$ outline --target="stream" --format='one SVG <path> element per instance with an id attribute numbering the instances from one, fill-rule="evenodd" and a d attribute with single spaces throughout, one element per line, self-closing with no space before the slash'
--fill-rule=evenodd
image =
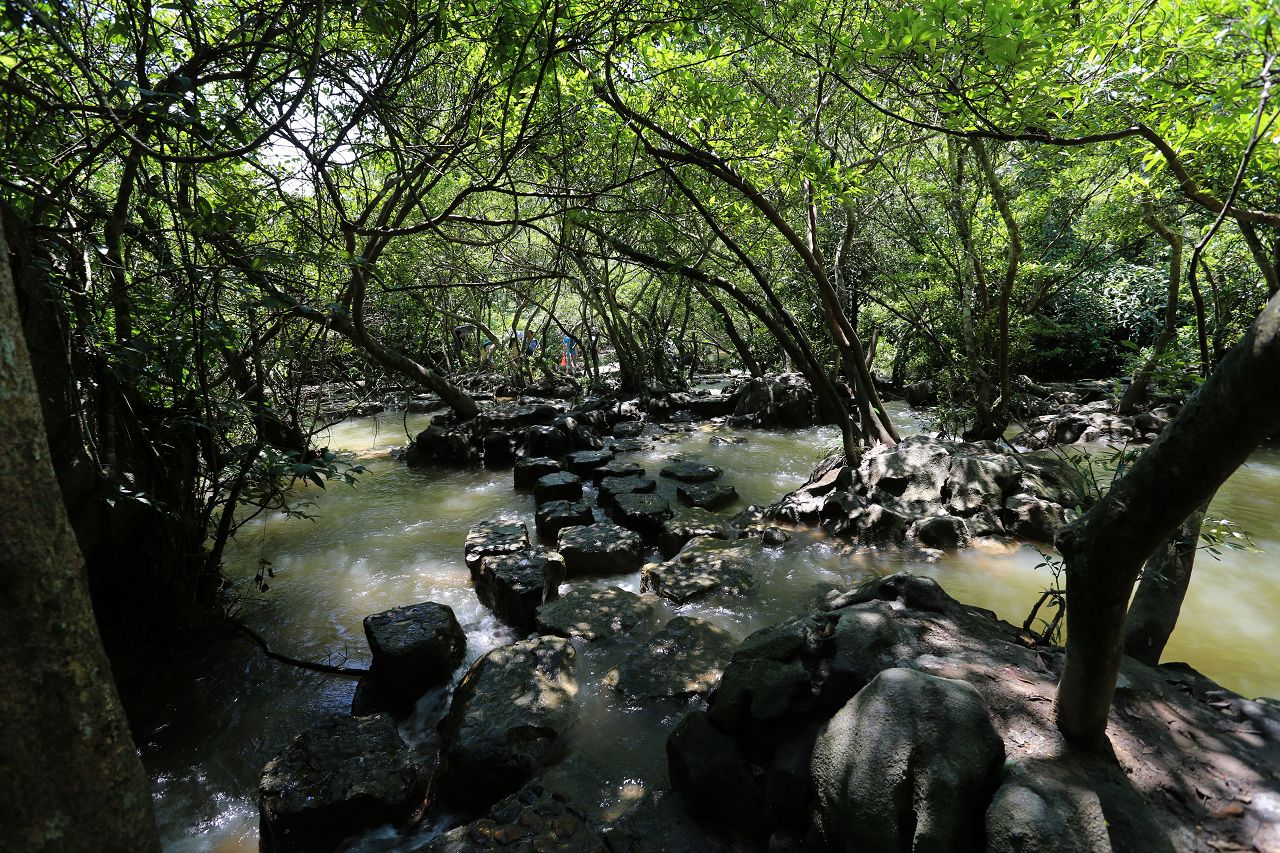
<path id="1" fill-rule="evenodd" d="M 464 540 L 471 525 L 495 517 L 521 519 L 534 531 L 533 495 L 513 491 L 511 471 L 409 469 L 387 453 L 425 426 L 429 416 L 390 414 L 341 422 L 315 443 L 344 451 L 368 469 L 355 486 L 299 487 L 296 495 L 311 518 L 260 517 L 243 528 L 227 552 L 226 571 L 243 596 L 242 619 L 281 652 L 308 659 L 365 666 L 370 659 L 361 624 L 363 617 L 392 607 L 430 600 L 450 605 L 467 631 L 467 666 L 486 651 L 519 638 L 477 602 L 462 558 Z M 155 661 L 154 670 L 121 678 L 137 741 L 151 778 L 161 836 L 169 851 L 257 851 L 257 785 L 262 766 L 300 732 L 330 713 L 348 713 L 356 681 L 293 668 L 264 658 L 256 646 L 242 637 L 191 645 L 199 649 Z M 1280 696 L 1280 574 L 1273 568 L 1280 551 L 1280 449 L 1259 449 L 1219 492 L 1206 519 L 1227 519 L 1250 535 L 1257 550 L 1222 549 L 1217 558 L 1202 550 L 1180 621 L 1163 660 L 1184 661 L 1245 697 Z M 676 608 L 664 601 L 655 610 L 653 630 L 680 613 L 714 620 L 737 638 L 805 609 L 831 587 L 847 587 L 867 576 L 905 569 L 935 577 L 952 596 L 1019 625 L 1051 577 L 1040 552 L 1029 546 L 998 554 L 969 548 L 932 563 L 916 563 L 888 554 L 850 556 L 840 544 L 805 531 L 779 549 L 757 549 L 755 593 L 745 597 L 715 596 Z M 664 739 L 689 706 L 683 703 L 640 706 L 599 682 L 639 641 L 620 637 L 592 645 L 576 640 L 582 719 L 571 735 L 573 758 L 554 772 L 582 806 L 607 819 L 617 817 L 654 790 L 667 787 Z M 814 463 L 840 444 L 831 427 L 782 432 L 720 430 L 695 425 L 693 432 L 670 434 L 639 452 L 618 455 L 642 464 L 653 477 L 667 456 L 680 452 L 725 469 L 723 480 L 743 497 L 730 513 L 750 503 L 767 504 L 804 482 Z M 400 728 L 410 742 L 430 744 L 449 697 L 441 688 L 425 696 Z M 398 837 L 389 829 L 351 840 L 344 851 L 406 850 L 430 835 L 423 826 L 413 838 Z M 926 428 L 908 409 L 891 406 L 895 421 L 907 434 Z M 639 589 L 639 574 L 578 582 Z M 264 592 L 251 585 L 263 560 L 275 574 Z M 712 434 L 744 436 L 743 444 L 709 444 Z M 657 476 L 659 492 L 674 500 L 674 482 Z"/>

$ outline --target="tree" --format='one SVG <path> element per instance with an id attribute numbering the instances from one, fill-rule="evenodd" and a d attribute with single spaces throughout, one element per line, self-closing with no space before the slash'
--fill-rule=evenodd
<path id="1" fill-rule="evenodd" d="M 18 311 L 6 240 L 0 231 L 0 432 L 6 439 L 0 446 L 0 681 L 0 785 L 4 788 L 0 835 L 17 849 L 37 851 L 79 850 L 144 851 L 159 850 L 147 779 L 128 728 L 91 608 L 84 562 L 71 528 L 54 473 L 35 381 Z"/>

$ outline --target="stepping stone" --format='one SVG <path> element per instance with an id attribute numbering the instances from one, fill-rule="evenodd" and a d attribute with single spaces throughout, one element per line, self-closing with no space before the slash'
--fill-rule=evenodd
<path id="1" fill-rule="evenodd" d="M 483 560 L 476 586 L 477 597 L 502 620 L 525 631 L 535 630 L 537 608 L 557 599 L 560 584 L 565 581 L 565 564 L 559 552 L 537 546 L 525 551 L 488 557 Z"/>
<path id="2" fill-rule="evenodd" d="M 696 483 L 710 481 L 722 476 L 722 470 L 713 466 L 684 460 L 673 460 L 672 464 L 665 466 L 661 471 L 662 476 L 690 483 Z"/>
<path id="3" fill-rule="evenodd" d="M 583 526 L 567 527 L 560 531 L 558 549 L 565 561 L 567 574 L 570 578 L 585 575 L 630 573 L 640 570 L 643 560 L 642 540 L 638 533 L 609 522 L 603 522 Z"/>
<path id="4" fill-rule="evenodd" d="M 539 505 L 554 500 L 576 501 L 582 498 L 582 479 L 576 475 L 565 471 L 561 471 L 546 475 L 538 479 L 534 486 L 535 503 Z"/>
<path id="5" fill-rule="evenodd" d="M 544 605 L 537 610 L 537 630 L 542 633 L 566 637 L 578 637 L 590 641 L 605 639 L 621 632 L 628 631 L 651 618 L 654 607 L 640 596 L 615 586 L 605 588 L 577 585 L 561 598 Z"/>
<path id="6" fill-rule="evenodd" d="M 680 698 L 709 693 L 717 684 L 737 645 L 732 636 L 722 628 L 698 617 L 680 616 L 673 619 L 656 635 L 643 646 L 631 653 L 616 671 L 616 688 L 634 698 Z"/>
<path id="7" fill-rule="evenodd" d="M 612 430 L 612 434 L 618 438 L 634 438 L 638 437 L 642 434 L 644 427 L 644 423 L 640 421 L 629 421 L 616 424 Z"/>
<path id="8" fill-rule="evenodd" d="M 613 499 L 612 516 L 618 524 L 633 529 L 646 538 L 656 538 L 660 531 L 664 522 L 672 517 L 674 513 L 667 499 L 656 494 L 631 492 L 617 495 Z"/>
<path id="9" fill-rule="evenodd" d="M 586 479 L 599 480 L 597 473 L 600 468 L 615 458 L 612 450 L 584 450 L 568 454 L 565 458 L 565 468 L 570 471 Z"/>
<path id="10" fill-rule="evenodd" d="M 682 484 L 677 487 L 677 498 L 686 505 L 711 510 L 719 510 L 727 507 L 738 500 L 739 496 L 734 487 L 729 485 L 706 483 Z"/>
<path id="11" fill-rule="evenodd" d="M 492 520 L 476 525 L 469 531 L 464 547 L 465 564 L 470 571 L 474 581 L 483 557 L 523 550 L 530 546 L 527 528 L 523 522 L 513 521 Z"/>
<path id="12" fill-rule="evenodd" d="M 561 471 L 563 467 L 556 460 L 548 457 L 527 457 L 516 462 L 514 469 L 514 483 L 516 489 L 532 489 L 537 480 L 544 476 Z"/>
<path id="13" fill-rule="evenodd" d="M 692 599 L 715 592 L 722 593 L 745 593 L 754 586 L 754 577 L 750 569 L 751 552 L 745 545 L 724 541 L 710 537 L 699 537 L 692 540 L 674 557 L 662 563 L 645 565 L 642 574 L 642 589 L 654 592 L 677 604 L 682 604 Z"/>
<path id="14" fill-rule="evenodd" d="M 618 495 L 632 493 L 653 493 L 656 489 L 656 482 L 650 478 L 635 476 L 629 477 L 606 477 L 600 483 L 598 491 L 598 504 L 603 507 L 609 506 Z"/>
<path id="15" fill-rule="evenodd" d="M 363 621 L 363 627 L 372 655 L 372 668 L 383 692 L 394 699 L 414 700 L 435 685 L 447 681 L 464 657 L 466 645 L 465 633 L 451 608 L 434 602 L 426 602 L 389 610 L 368 616 Z"/>
<path id="16" fill-rule="evenodd" d="M 539 425 L 527 428 L 524 433 L 525 452 L 534 457 L 560 458 L 569 448 L 569 441 L 564 432 L 554 426 L 548 425 Z"/>
<path id="17" fill-rule="evenodd" d="M 561 530 L 571 526 L 588 525 L 593 523 L 594 517 L 591 507 L 583 501 L 556 500 L 545 503 L 539 506 L 536 513 L 536 528 L 539 538 L 554 542 Z"/>
<path id="18" fill-rule="evenodd" d="M 597 469 L 600 479 L 612 477 L 638 477 L 645 475 L 645 469 L 636 462 L 615 459 Z"/>
<path id="19" fill-rule="evenodd" d="M 700 508 L 694 508 L 684 516 L 666 521 L 658 537 L 658 548 L 666 560 L 674 556 L 691 540 L 696 537 L 705 536 L 726 540 L 733 538 L 726 520 L 722 517 Z"/>
<path id="20" fill-rule="evenodd" d="M 637 452 L 645 449 L 646 443 L 638 439 L 610 439 L 607 446 L 616 453 L 631 452 Z"/>

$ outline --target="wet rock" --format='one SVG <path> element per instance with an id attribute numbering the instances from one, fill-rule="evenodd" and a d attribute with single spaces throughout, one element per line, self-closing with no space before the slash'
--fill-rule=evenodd
<path id="1" fill-rule="evenodd" d="M 908 523 L 907 516 L 881 505 L 873 504 L 857 512 L 854 521 L 859 539 L 866 544 L 881 546 L 899 545 L 905 540 Z"/>
<path id="2" fill-rule="evenodd" d="M 541 402 L 531 402 L 527 403 L 505 404 L 496 405 L 482 411 L 479 420 L 490 429 L 513 432 L 520 428 L 534 425 L 551 423 L 557 416 L 560 410 L 557 405 Z"/>
<path id="3" fill-rule="evenodd" d="M 739 445 L 747 443 L 747 437 L 738 435 L 713 435 L 709 440 L 709 446 L 731 445 Z"/>
<path id="4" fill-rule="evenodd" d="M 432 687 L 449 679 L 454 669 L 462 662 L 466 646 L 465 634 L 452 609 L 445 605 L 432 602 L 424 602 L 367 616 L 363 621 L 363 628 L 370 648 L 377 681 L 383 693 L 395 699 L 412 701 Z"/>
<path id="5" fill-rule="evenodd" d="M 634 438 L 638 437 L 643 433 L 644 427 L 644 423 L 640 421 L 628 421 L 618 423 L 613 426 L 612 431 L 613 436 L 620 438 Z"/>
<path id="6" fill-rule="evenodd" d="M 635 698 L 674 698 L 705 694 L 715 687 L 735 645 L 733 638 L 727 631 L 703 619 L 689 616 L 680 616 L 673 619 L 643 646 L 631 653 L 618 669 L 616 685 L 619 690 Z"/>
<path id="7" fill-rule="evenodd" d="M 645 469 L 636 462 L 615 459 L 599 467 L 598 472 L 600 479 L 608 478 L 641 477 L 645 475 Z"/>
<path id="8" fill-rule="evenodd" d="M 1014 495 L 1006 499 L 1002 519 L 1006 530 L 1014 536 L 1040 542 L 1052 543 L 1058 531 L 1066 523 L 1065 512 L 1062 506 L 1028 495 Z"/>
<path id="9" fill-rule="evenodd" d="M 912 529 L 912 537 L 927 547 L 947 550 L 962 547 L 970 541 L 971 537 L 969 529 L 964 519 L 951 516 L 933 516 L 920 519 Z"/>
<path id="10" fill-rule="evenodd" d="M 612 516 L 618 524 L 636 531 L 648 539 L 655 539 L 660 531 L 664 522 L 671 518 L 674 513 L 668 501 L 657 494 L 632 492 L 615 495 L 612 500 Z"/>
<path id="11" fill-rule="evenodd" d="M 583 501 L 553 500 L 538 506 L 535 517 L 536 529 L 539 537 L 546 541 L 555 541 L 562 530 L 573 526 L 590 525 L 594 520 L 594 515 L 591 507 Z"/>
<path id="12" fill-rule="evenodd" d="M 986 812 L 987 850 L 996 853 L 1053 853 L 1057 851 L 1078 851 L 1082 853 L 1112 853 L 1112 846 L 1103 809 L 1097 793 L 1088 787 L 1064 778 L 1055 761 L 1014 765 L 999 788 Z"/>
<path id="13" fill-rule="evenodd" d="M 874 601 L 900 602 L 907 608 L 942 614 L 955 614 L 963 607 L 946 592 L 934 579 L 905 572 L 891 574 L 871 579 L 851 590 L 833 595 L 823 609 L 830 611 L 839 610 L 853 605 Z"/>
<path id="14" fill-rule="evenodd" d="M 708 707 L 709 719 L 723 731 L 744 736 L 806 713 L 814 702 L 816 678 L 812 671 L 817 669 L 824 647 L 824 619 L 807 616 L 794 618 L 754 632 L 736 650 Z"/>
<path id="15" fill-rule="evenodd" d="M 609 522 L 602 522 L 588 525 L 565 528 L 560 532 L 557 549 L 564 558 L 569 577 L 606 574 L 624 574 L 640 570 L 643 560 L 642 540 L 638 533 Z"/>
<path id="16" fill-rule="evenodd" d="M 545 457 L 557 459 L 569 451 L 569 440 L 562 431 L 553 426 L 542 425 L 528 428 L 524 433 L 525 445 L 525 453 L 531 457 Z"/>
<path id="17" fill-rule="evenodd" d="M 600 451 L 604 446 L 604 441 L 590 424 L 595 423 L 603 424 L 603 416 L 599 413 L 575 413 L 559 418 L 556 423 L 556 427 L 565 437 L 568 447 L 578 451 Z M 589 415 L 600 415 L 594 418 Z"/>
<path id="18" fill-rule="evenodd" d="M 817 802 L 814 814 L 815 827 L 831 849 L 893 853 L 906 849 L 921 851 L 963 851 L 983 848 L 982 814 L 997 780 L 1004 757 L 1003 742 L 993 727 L 985 702 L 971 684 L 895 667 L 881 673 L 823 726 L 814 747 L 810 770 Z"/>
<path id="19" fill-rule="evenodd" d="M 637 493 L 653 493 L 656 489 L 656 482 L 650 478 L 638 476 L 631 476 L 627 477 L 607 477 L 601 480 L 598 489 L 598 502 L 600 506 L 605 507 L 611 505 L 615 497 L 622 494 Z"/>
<path id="20" fill-rule="evenodd" d="M 645 442 L 639 439 L 612 439 L 607 442 L 607 448 L 617 453 L 634 452 L 644 450 L 646 446 Z"/>
<path id="21" fill-rule="evenodd" d="M 531 489 L 541 477 L 561 471 L 561 464 L 554 459 L 546 457 L 528 457 L 516 462 L 514 470 L 514 484 L 516 489 Z"/>
<path id="22" fill-rule="evenodd" d="M 682 484 L 677 487 L 677 498 L 686 505 L 714 511 L 726 508 L 739 499 L 738 494 L 733 486 L 709 483 L 696 483 L 694 484 Z"/>
<path id="23" fill-rule="evenodd" d="M 642 588 L 653 592 L 678 604 L 711 593 L 744 593 L 754 586 L 754 578 L 750 568 L 751 553 L 747 546 L 710 537 L 697 537 L 689 542 L 679 553 L 665 562 L 645 565 L 642 574 Z"/>
<path id="24" fill-rule="evenodd" d="M 558 598 L 560 584 L 564 582 L 566 575 L 564 561 L 558 552 L 539 547 L 513 553 L 484 557 L 476 584 L 477 597 L 502 620 L 525 631 L 535 630 L 536 614 L 539 607 Z"/>
<path id="25" fill-rule="evenodd" d="M 615 586 L 605 588 L 577 585 L 561 598 L 539 608 L 537 614 L 537 630 L 545 634 L 567 637 L 578 637 L 590 641 L 605 639 L 619 633 L 628 631 L 652 618 L 653 606 L 642 597 Z"/>
<path id="26" fill-rule="evenodd" d="M 718 468 L 712 466 L 686 460 L 672 460 L 671 464 L 664 467 L 660 472 L 662 476 L 688 483 L 708 482 L 721 476 L 723 472 Z"/>
<path id="27" fill-rule="evenodd" d="M 695 508 L 686 515 L 666 521 L 658 537 L 658 547 L 664 558 L 669 559 L 677 554 L 688 542 L 696 537 L 705 536 L 726 540 L 732 538 L 729 523 L 722 517 L 700 508 Z"/>
<path id="28" fill-rule="evenodd" d="M 682 719 L 667 740 L 668 767 L 672 785 L 684 795 L 691 813 L 737 829 L 742 836 L 759 837 L 768 833 L 769 827 L 763 806 L 763 793 L 753 776 L 747 761 L 738 751 L 735 741 L 712 725 L 703 711 L 694 711 Z"/>
<path id="29" fill-rule="evenodd" d="M 779 547 L 786 543 L 790 538 L 790 534 L 785 530 L 779 527 L 773 526 L 765 528 L 761 536 L 762 544 L 769 547 Z"/>
<path id="30" fill-rule="evenodd" d="M 535 503 L 540 505 L 549 501 L 579 501 L 582 497 L 582 481 L 580 477 L 569 472 L 562 471 L 541 476 L 534 485 L 534 490 Z"/>
<path id="31" fill-rule="evenodd" d="M 733 413 L 736 402 L 732 396 L 716 395 L 693 397 L 688 400 L 687 407 L 691 415 L 698 420 L 708 420 L 724 417 Z"/>
<path id="32" fill-rule="evenodd" d="M 560 637 L 536 637 L 491 650 L 474 664 L 457 688 L 450 711 L 442 724 L 443 761 L 437 788 L 448 801 L 468 806 L 489 803 L 514 791 L 554 758 L 564 735 L 577 720 L 575 655 L 572 643 Z"/>
<path id="33" fill-rule="evenodd" d="M 483 454 L 483 460 L 485 467 L 491 469 L 511 466 L 515 460 L 516 437 L 508 432 L 493 431 L 486 434 L 482 440 Z"/>
<path id="34" fill-rule="evenodd" d="M 527 528 L 524 523 L 515 521 L 491 520 L 473 526 L 469 532 L 464 547 L 464 561 L 474 580 L 480 568 L 483 557 L 524 550 L 530 546 Z"/>
<path id="35" fill-rule="evenodd" d="M 412 760 L 410 751 L 399 735 L 390 716 L 353 717 L 336 715 L 298 736 L 264 768 L 259 789 L 260 849 L 272 853 L 335 850 L 345 838 L 382 823 L 404 823 L 421 803 L 425 787 Z"/>
<path id="36" fill-rule="evenodd" d="M 614 459 L 614 454 L 612 450 L 600 450 L 584 450 L 568 454 L 565 458 L 565 468 L 585 479 L 600 480 L 599 469 Z"/>
<path id="37" fill-rule="evenodd" d="M 473 437 L 469 427 L 446 428 L 439 426 L 431 425 L 417 435 L 406 449 L 402 458 L 410 467 L 420 467 L 432 464 L 440 464 L 464 467 L 473 465 L 479 460 L 479 453 L 473 442 Z"/>

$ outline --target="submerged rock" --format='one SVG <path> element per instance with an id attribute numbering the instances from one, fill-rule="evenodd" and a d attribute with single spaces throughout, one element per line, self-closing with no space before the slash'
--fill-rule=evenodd
<path id="1" fill-rule="evenodd" d="M 1004 760 L 1004 746 L 992 723 L 985 702 L 974 687 L 965 682 L 928 675 L 912 669 L 896 668 L 883 671 L 823 727 L 813 748 L 811 771 L 816 800 L 814 819 L 817 830 L 831 849 L 892 853 L 906 849 L 918 851 L 974 851 L 983 849 L 982 816 Z"/>
<path id="2" fill-rule="evenodd" d="M 466 646 L 465 633 L 451 608 L 434 602 L 425 602 L 370 615 L 363 620 L 363 627 L 372 655 L 372 677 L 377 681 L 382 692 L 394 699 L 413 700 L 435 685 L 447 681 L 463 659 Z"/>
<path id="3" fill-rule="evenodd" d="M 564 558 L 569 577 L 605 574 L 623 574 L 640 570 L 643 559 L 643 546 L 639 534 L 610 522 L 602 522 L 588 525 L 568 527 L 560 531 L 557 549 Z"/>
<path id="4" fill-rule="evenodd" d="M 345 838 L 384 823 L 402 824 L 422 802 L 425 787 L 406 746 L 390 717 L 382 714 L 366 717 L 334 716 L 301 734 L 265 766 L 259 787 L 260 849 L 272 853 L 331 851 L 337 849 Z"/>
<path id="5" fill-rule="evenodd" d="M 578 720 L 574 646 L 560 637 L 537 637 L 494 649 L 477 661 L 459 684 L 447 717 L 442 724 L 443 761 L 437 789 L 448 801 L 468 806 L 490 803 L 516 790 L 542 767 L 554 760 L 564 734 Z"/>
<path id="6" fill-rule="evenodd" d="M 644 567 L 642 575 L 642 588 L 653 592 L 678 604 L 682 604 L 694 598 L 714 592 L 725 593 L 744 593 L 754 586 L 754 577 L 750 569 L 752 553 L 746 545 L 717 539 L 709 536 L 702 536 L 692 540 L 674 557 L 662 563 L 649 564 Z"/>
<path id="7" fill-rule="evenodd" d="M 673 698 L 705 694 L 716 686 L 736 644 L 728 632 L 708 621 L 692 616 L 680 616 L 673 619 L 643 646 L 629 655 L 618 670 L 616 685 L 619 690 L 634 698 Z"/>
<path id="8" fill-rule="evenodd" d="M 652 618 L 653 606 L 640 596 L 617 587 L 600 588 L 579 584 L 562 597 L 539 608 L 537 612 L 537 629 L 546 634 L 568 637 L 578 637 L 590 641 L 605 639 L 621 632 L 626 632 Z"/>

